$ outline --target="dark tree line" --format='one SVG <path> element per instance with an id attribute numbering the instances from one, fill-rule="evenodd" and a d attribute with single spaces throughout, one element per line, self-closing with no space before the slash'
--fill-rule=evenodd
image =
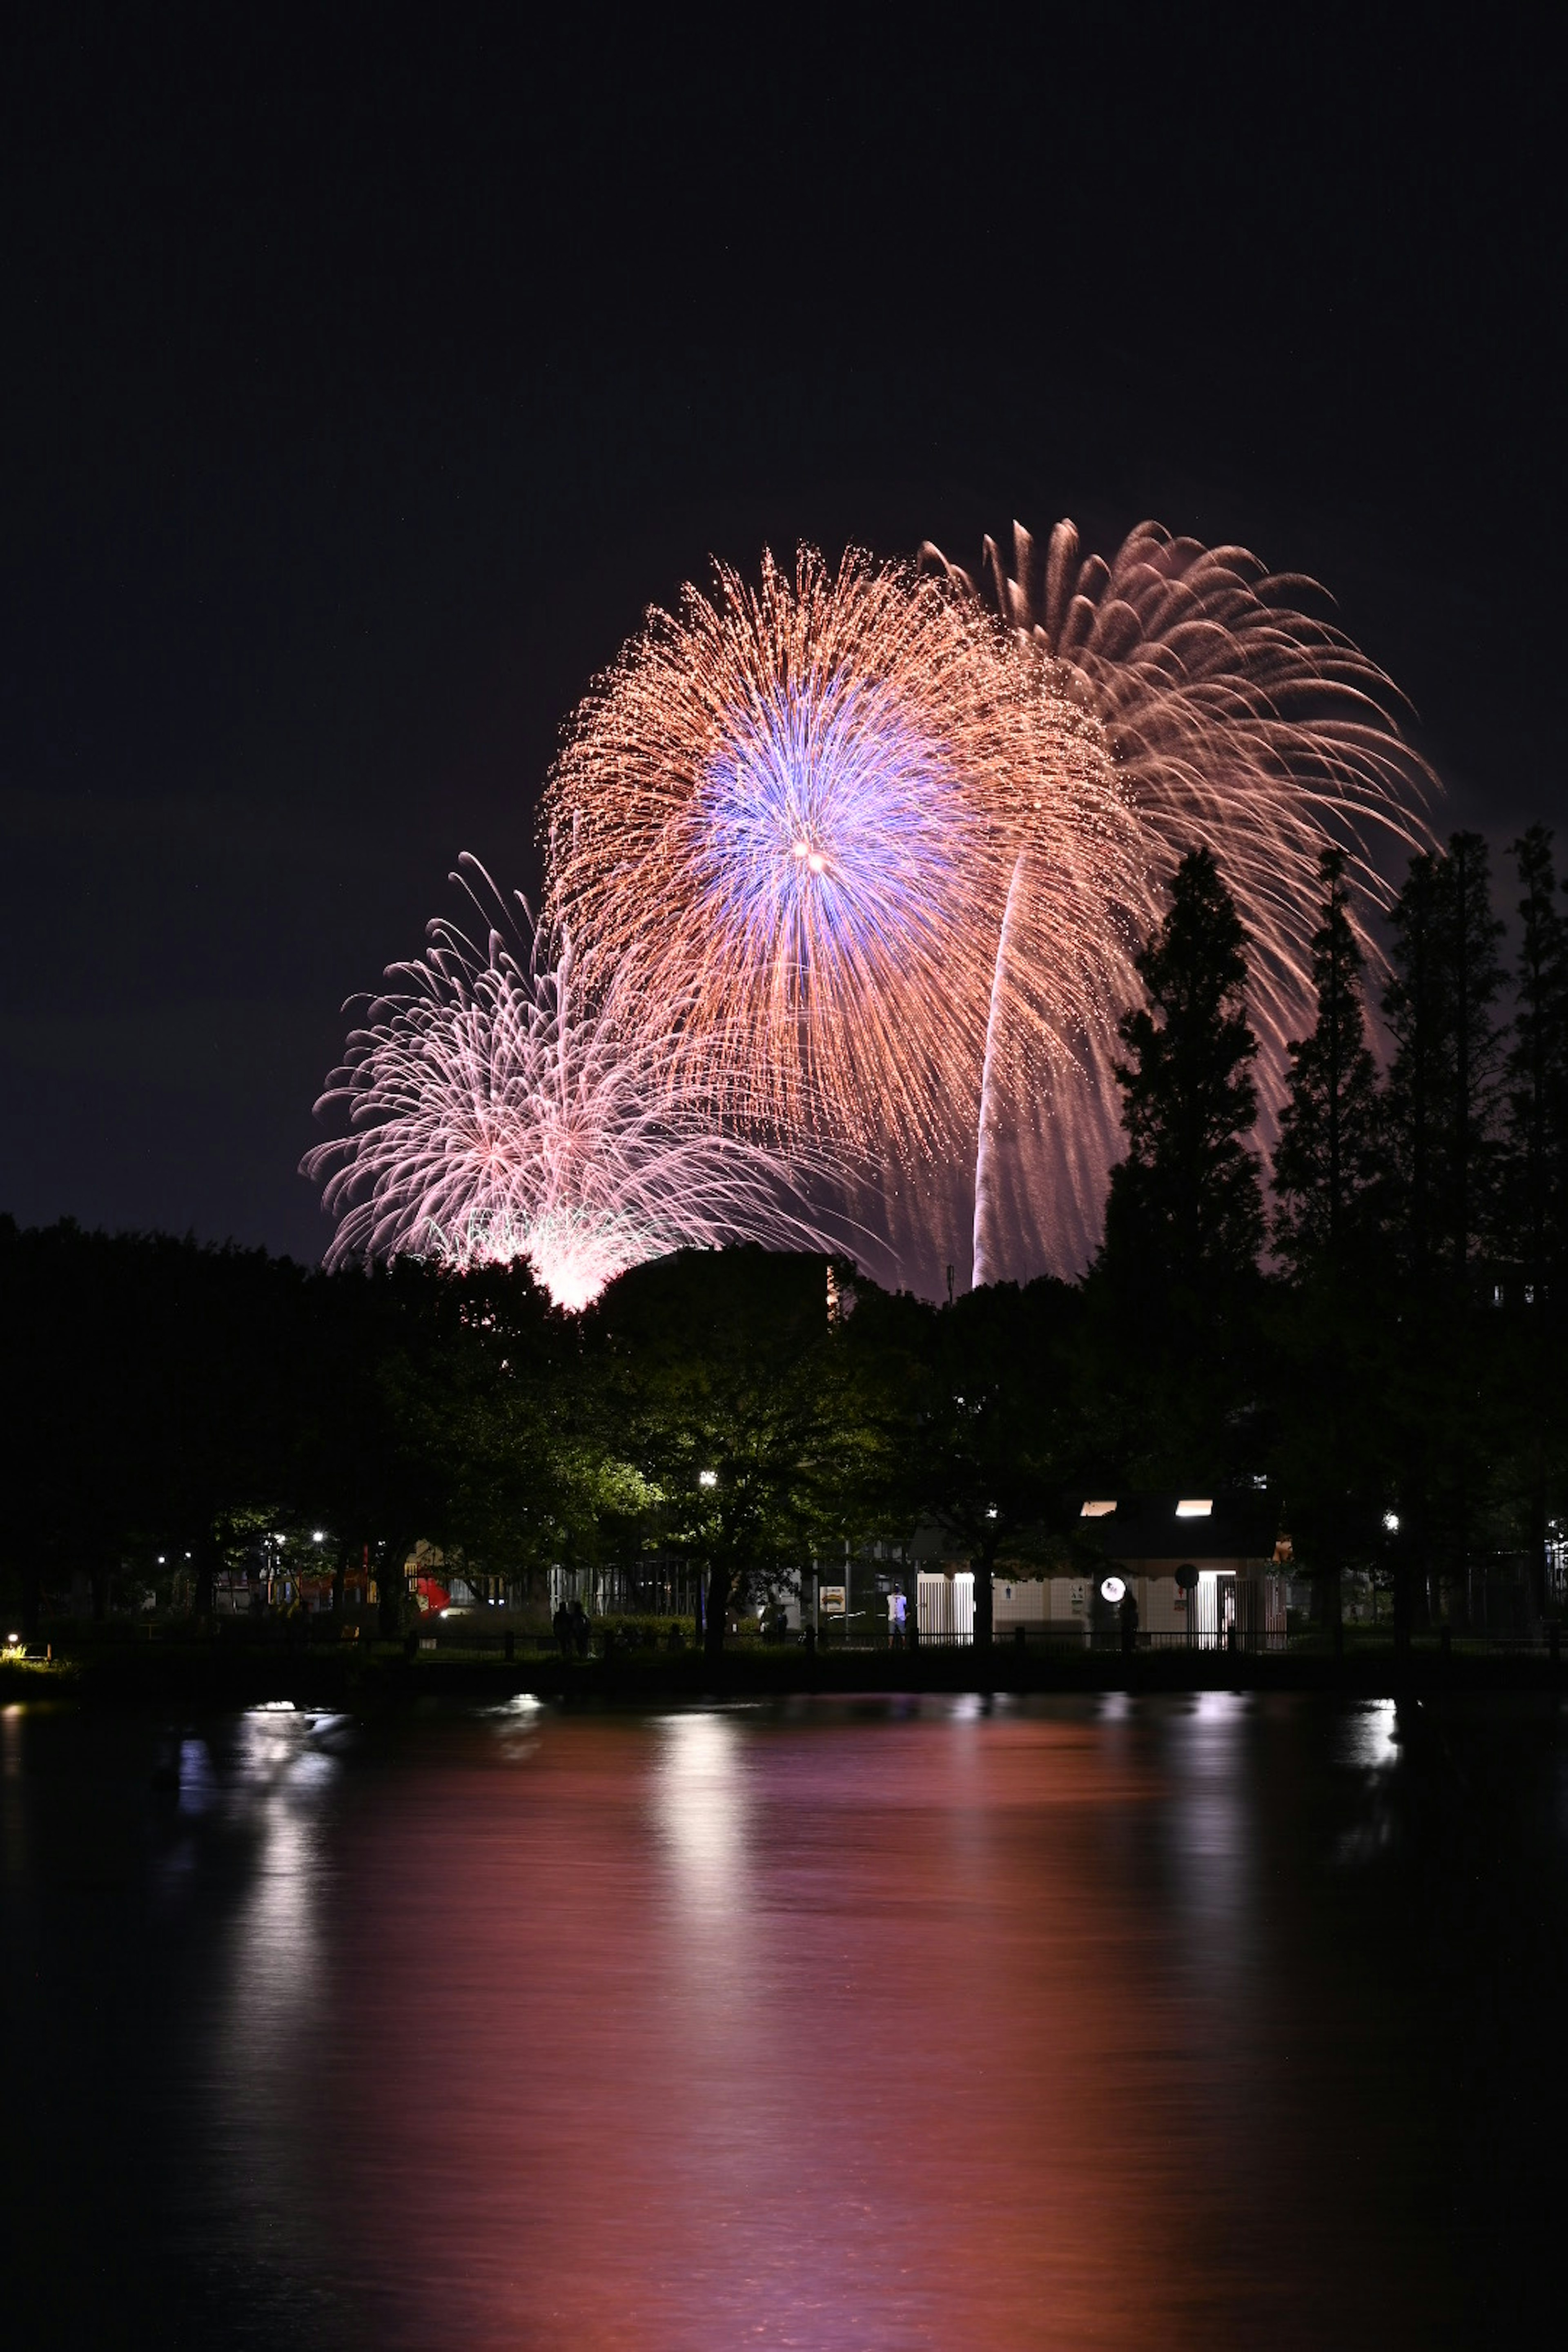
<path id="1" fill-rule="evenodd" d="M 48 1595 L 84 1573 L 101 1613 L 128 1563 L 187 1560 L 194 1614 L 211 1612 L 215 1578 L 268 1528 L 321 1530 L 341 1607 L 347 1567 L 372 1559 L 388 1633 L 405 1606 L 398 1564 L 422 1537 L 509 1580 L 674 1555 L 704 1579 L 711 1642 L 745 1581 L 880 1542 L 904 1561 L 922 1519 L 975 1567 L 977 1639 L 989 1640 L 992 1570 L 1073 1558 L 1075 1496 L 1138 1486 L 1194 1490 L 1266 1480 L 1330 1622 L 1346 1570 L 1370 1570 L 1392 1588 L 1398 1624 L 1440 1608 L 1480 1613 L 1488 1555 L 1526 1552 L 1542 1607 L 1552 1522 L 1568 1507 L 1568 1454 L 1557 1369 L 1568 1276 L 1568 936 L 1547 833 L 1534 827 L 1514 845 L 1521 927 L 1510 1009 L 1483 843 L 1471 834 L 1415 861 L 1394 911 L 1381 1075 L 1344 856 L 1325 850 L 1313 963 L 1316 1025 L 1290 1049 L 1289 1091 L 1270 1171 L 1258 1158 L 1245 924 L 1208 853 L 1194 850 L 1174 875 L 1168 914 L 1138 961 L 1145 998 L 1121 1023 L 1125 1157 L 1111 1176 L 1102 1249 L 1082 1282 L 993 1286 L 941 1308 L 868 1285 L 847 1265 L 749 1250 L 683 1255 L 634 1270 L 580 1318 L 556 1313 L 522 1266 L 454 1274 L 415 1263 L 325 1275 L 257 1252 L 0 1222 L 8 1478 L 0 1553 L 9 1600 L 33 1631 Z"/>
<path id="2" fill-rule="evenodd" d="M 1387 1070 L 1380 1076 L 1343 853 L 1322 854 L 1321 920 L 1312 943 L 1316 1024 L 1291 1046 L 1288 1097 L 1268 1177 L 1247 1143 L 1255 1111 L 1243 930 L 1209 856 L 1194 851 L 1176 874 L 1169 915 L 1140 962 L 1149 1001 L 1122 1023 L 1128 1158 L 1112 1176 L 1103 1250 L 1085 1286 L 1093 1323 L 1124 1394 L 1123 1472 L 1140 1463 L 1152 1485 L 1187 1476 L 1268 1478 L 1326 1619 L 1338 1617 L 1342 1574 L 1352 1565 L 1387 1580 L 1401 1629 L 1419 1612 L 1485 1616 L 1485 1560 L 1501 1552 L 1528 1556 L 1536 1609 L 1545 1609 L 1551 1526 L 1568 1507 L 1568 1446 L 1558 1360 L 1568 1260 L 1568 939 L 1548 833 L 1535 826 L 1511 846 L 1521 896 L 1518 959 L 1510 1009 L 1485 842 L 1468 832 L 1414 861 L 1392 914 L 1389 976 L 1381 999 Z"/>

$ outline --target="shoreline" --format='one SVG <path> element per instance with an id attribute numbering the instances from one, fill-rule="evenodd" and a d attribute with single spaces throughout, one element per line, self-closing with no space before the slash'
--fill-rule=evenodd
<path id="1" fill-rule="evenodd" d="M 1564 1666 L 1543 1653 L 1413 1652 L 1402 1660 L 1388 1649 L 1232 1655 L 1216 1651 L 1032 1656 L 998 1644 L 983 1664 L 972 1650 L 766 1654 L 736 1651 L 716 1671 L 700 1656 L 634 1655 L 583 1661 L 540 1655 L 514 1660 L 406 1654 L 391 1643 L 359 1654 L 322 1644 L 296 1650 L 195 1641 L 186 1643 L 82 1645 L 52 1662 L 0 1660 L 0 1706 L 24 1702 L 111 1706 L 170 1704 L 241 1706 L 287 1699 L 303 1706 L 380 1709 L 435 1697 L 483 1702 L 531 1694 L 542 1699 L 622 1707 L 820 1696 L 1029 1695 L 1325 1692 L 1366 1698 L 1510 1692 L 1560 1696 L 1568 1685 Z"/>

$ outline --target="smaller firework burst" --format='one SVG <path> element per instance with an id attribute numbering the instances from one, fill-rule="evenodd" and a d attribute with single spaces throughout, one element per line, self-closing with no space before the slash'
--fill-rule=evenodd
<path id="1" fill-rule="evenodd" d="M 318 1115 L 346 1109 L 350 1131 L 316 1146 L 301 1163 L 338 1224 L 326 1263 L 425 1255 L 458 1265 L 526 1259 L 558 1306 L 578 1310 L 627 1267 L 678 1248 L 756 1240 L 784 1248 L 836 1247 L 800 1211 L 795 1170 L 762 1146 L 724 1132 L 706 1101 L 668 1074 L 669 1040 L 618 1029 L 563 931 L 536 925 L 521 898 L 519 926 L 473 860 L 460 881 L 489 927 L 483 949 L 449 921 L 433 922 L 424 957 L 392 966 L 317 1106 Z"/>

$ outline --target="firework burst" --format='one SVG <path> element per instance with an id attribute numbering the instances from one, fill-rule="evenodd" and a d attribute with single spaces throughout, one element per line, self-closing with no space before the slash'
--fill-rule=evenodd
<path id="1" fill-rule="evenodd" d="M 393 966 L 316 1108 L 346 1110 L 351 1131 L 315 1147 L 301 1170 L 323 1186 L 323 1207 L 339 1221 L 326 1263 L 421 1254 L 458 1265 L 525 1258 L 558 1306 L 577 1310 L 627 1267 L 674 1249 L 756 1239 L 779 1247 L 836 1247 L 798 1209 L 794 1171 L 773 1153 L 721 1131 L 706 1102 L 668 1075 L 668 1050 L 647 1034 L 621 1034 L 562 930 L 534 925 L 524 901 L 515 927 L 479 867 L 463 861 L 495 902 L 484 949 L 448 921 L 433 922 L 425 956 Z M 487 907 L 466 875 L 461 878 L 482 916 Z"/>
<path id="2" fill-rule="evenodd" d="M 803 548 L 791 578 L 766 554 L 755 590 L 721 566 L 713 599 L 688 588 L 677 616 L 656 612 L 577 712 L 546 803 L 553 912 L 607 961 L 627 1023 L 680 1035 L 671 1069 L 692 1073 L 741 1116 L 797 1135 L 815 1131 L 928 1148 L 969 1101 L 983 1052 L 995 908 L 1006 888 L 1009 846 L 993 773 L 1009 766 L 1009 737 L 1029 716 L 996 624 L 945 582 L 849 553 L 835 573 Z"/>
<path id="3" fill-rule="evenodd" d="M 1076 804 L 1102 769 L 1117 780 L 1108 800 L 1133 829 L 1111 828 L 1098 872 L 1061 855 L 1057 812 L 1064 793 L 1032 793 L 1029 773 L 1006 771 L 1007 818 L 1019 851 L 1005 914 L 998 924 L 976 1165 L 974 1244 L 977 1280 L 1000 1271 L 1006 1238 L 1035 1231 L 1054 1263 L 1081 1263 L 1096 1239 L 1107 1169 L 1120 1148 L 1112 1016 L 1139 993 L 1131 958 L 1160 916 L 1163 887 L 1184 851 L 1199 843 L 1212 850 L 1248 925 L 1251 956 L 1250 1014 L 1263 1048 L 1258 1073 L 1267 1124 L 1283 1095 L 1287 1041 L 1310 1024 L 1310 940 L 1317 918 L 1317 858 L 1326 840 L 1342 845 L 1372 905 L 1387 903 L 1386 852 L 1426 839 L 1420 811 L 1432 778 L 1396 723 L 1397 697 L 1387 676 L 1339 629 L 1304 608 L 1322 594 L 1310 580 L 1272 574 L 1248 551 L 1174 538 L 1152 522 L 1134 530 L 1111 561 L 1081 557 L 1075 527 L 1063 521 L 1052 532 L 1042 569 L 1029 534 L 1016 527 L 1013 571 L 987 540 L 984 583 L 1037 702 L 1040 741 L 1054 749 L 1067 802 Z M 1062 1007 L 1053 985 L 1063 872 L 1073 877 L 1072 921 L 1090 927 L 1100 959 L 1097 1018 L 1076 1017 L 1086 992 L 1074 992 L 1070 1053 L 1062 1053 Z M 1003 1101 L 1042 1044 L 1050 1070 L 1044 1148 L 1023 1153 L 1009 1196 L 995 1164 Z M 979 608 L 976 585 L 931 547 L 921 552 Z"/>

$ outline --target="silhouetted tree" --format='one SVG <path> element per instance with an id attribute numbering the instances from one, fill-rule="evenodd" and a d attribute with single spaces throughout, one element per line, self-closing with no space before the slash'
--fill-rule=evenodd
<path id="1" fill-rule="evenodd" d="M 1564 1440 L 1555 1403 L 1568 1272 L 1568 921 L 1559 909 L 1551 832 L 1537 824 L 1511 845 L 1521 897 L 1517 906 L 1521 927 L 1516 972 L 1516 1009 L 1507 1065 L 1507 1149 L 1503 1189 L 1504 1254 L 1511 1263 L 1507 1301 L 1510 1326 L 1510 1383 L 1522 1471 L 1528 1544 L 1536 1610 L 1546 1605 L 1548 1528 L 1552 1488 L 1563 1482 Z"/>
<path id="2" fill-rule="evenodd" d="M 1208 850 L 1188 852 L 1173 878 L 1170 910 L 1136 961 L 1148 1002 L 1123 1016 L 1120 1032 L 1128 1057 L 1117 1066 L 1129 1152 L 1111 1172 L 1104 1238 L 1090 1283 L 1095 1307 L 1087 1335 L 1089 1376 L 1102 1392 L 1108 1428 L 1119 1420 L 1124 1433 L 1122 1472 L 1156 1483 L 1217 1475 L 1237 1445 L 1255 1399 L 1255 1327 L 1265 1221 L 1257 1159 L 1245 1139 L 1257 1117 L 1257 1096 L 1250 1067 L 1258 1049 L 1245 1013 L 1247 970 L 1243 928 Z"/>
<path id="3" fill-rule="evenodd" d="M 1320 858 L 1320 875 L 1326 891 L 1321 921 L 1312 941 L 1317 1019 L 1310 1037 L 1290 1044 L 1289 1090 L 1274 1158 L 1273 1186 L 1278 1201 L 1272 1237 L 1279 1256 L 1297 1272 L 1339 1265 L 1369 1232 L 1382 1163 L 1380 1102 L 1376 1066 L 1369 1045 L 1363 988 L 1363 959 L 1350 919 L 1343 851 L 1329 847 Z"/>
<path id="4" fill-rule="evenodd" d="M 1383 1161 L 1378 1072 L 1367 1041 L 1360 951 L 1350 918 L 1344 853 L 1328 847 L 1319 864 L 1326 898 L 1312 947 L 1317 1015 L 1310 1036 L 1290 1045 L 1289 1087 L 1274 1160 L 1274 1244 L 1289 1276 L 1272 1314 L 1278 1431 L 1274 1454 L 1298 1556 L 1316 1571 L 1315 1605 L 1321 1621 L 1332 1627 L 1340 1619 L 1342 1574 L 1349 1551 L 1371 1549 L 1385 1478 L 1378 1375 L 1384 1362 L 1374 1259 Z"/>
<path id="5" fill-rule="evenodd" d="M 1046 1277 L 1026 1286 L 1000 1283 L 970 1292 L 942 1310 L 931 1322 L 930 1370 L 918 1432 L 918 1490 L 926 1507 L 971 1559 L 974 1577 L 973 1634 L 977 1648 L 988 1649 L 994 1637 L 993 1580 L 999 1559 L 1012 1557 L 1039 1563 L 1060 1549 L 1055 1521 L 1058 1498 L 1081 1465 L 1085 1444 L 1082 1402 L 1075 1387 L 1072 1343 L 1080 1300 L 1068 1286 Z"/>
<path id="6" fill-rule="evenodd" d="M 1442 1265 L 1464 1282 L 1477 1252 L 1490 1239 L 1498 1165 L 1499 1119 L 1504 1037 L 1493 1010 L 1504 981 L 1497 950 L 1503 927 L 1490 910 L 1487 845 L 1477 834 L 1456 833 L 1446 853 L 1418 856 L 1393 911 L 1394 972 L 1383 1003 L 1394 1045 L 1387 1093 L 1388 1133 L 1394 1160 L 1393 1218 L 1407 1265 L 1419 1281 Z"/>
<path id="7" fill-rule="evenodd" d="M 1386 1093 L 1390 1154 L 1389 1232 L 1402 1279 L 1390 1308 L 1398 1318 L 1401 1370 L 1389 1398 L 1389 1419 L 1403 1431 L 1402 1536 L 1395 1583 L 1396 1622 L 1407 1631 L 1414 1574 L 1423 1576 L 1430 1606 L 1434 1575 L 1447 1566 L 1468 1583 L 1472 1528 L 1479 1509 L 1496 1391 L 1489 1372 L 1500 1333 L 1480 1313 L 1482 1255 L 1495 1244 L 1503 1037 L 1494 1009 L 1503 981 L 1496 947 L 1503 929 L 1490 910 L 1487 851 L 1479 835 L 1457 832 L 1445 853 L 1417 856 L 1394 909 L 1394 971 L 1384 1005 L 1395 1046 Z"/>

